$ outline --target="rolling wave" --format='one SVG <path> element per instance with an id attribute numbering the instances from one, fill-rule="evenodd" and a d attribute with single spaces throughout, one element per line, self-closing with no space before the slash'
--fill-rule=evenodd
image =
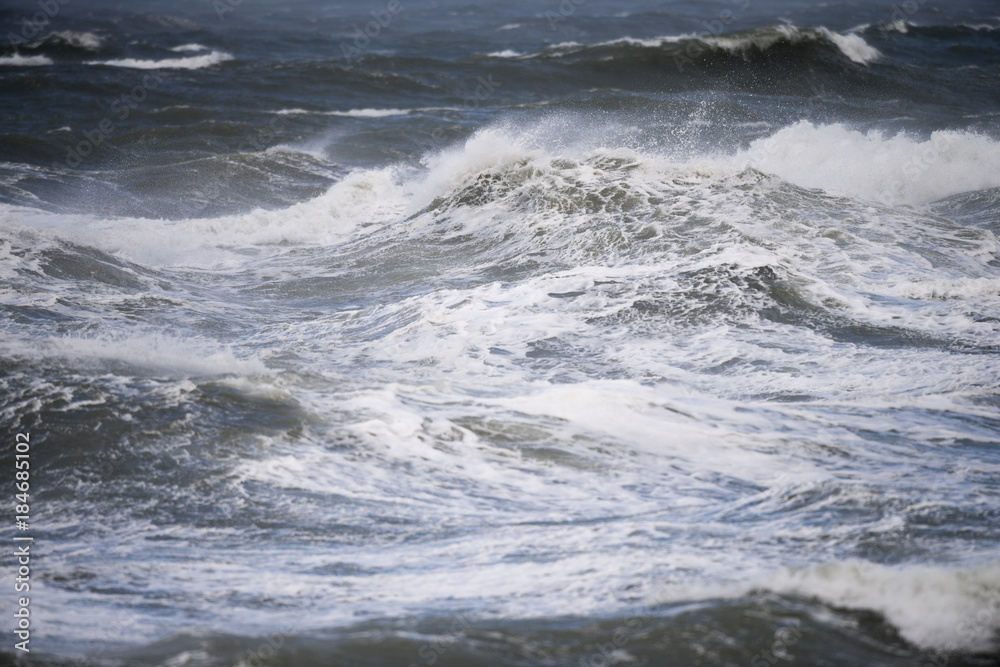
<path id="1" fill-rule="evenodd" d="M 727 55 L 736 55 L 747 59 L 771 52 L 788 50 L 808 60 L 818 56 L 817 48 L 835 49 L 841 56 L 856 64 L 867 65 L 877 60 L 881 54 L 856 33 L 840 34 L 824 27 L 812 28 L 798 28 L 789 24 L 717 35 L 701 34 L 690 34 L 641 39 L 627 37 L 588 45 L 575 42 L 560 43 L 537 52 L 522 55 L 510 50 L 489 54 L 493 57 L 530 59 L 537 58 L 555 59 L 571 57 L 575 59 L 593 57 L 598 61 L 615 60 L 628 60 L 651 53 L 665 55 L 680 63 L 714 58 Z"/>
<path id="2" fill-rule="evenodd" d="M 123 58 L 104 61 L 89 61 L 87 65 L 93 65 L 147 70 L 166 69 L 179 69 L 194 70 L 208 68 L 234 59 L 231 54 L 221 51 L 211 51 L 210 53 L 177 58 L 166 58 L 157 60 L 149 59 Z"/>
<path id="3" fill-rule="evenodd" d="M 65 31 L 52 32 L 28 45 L 29 49 L 77 50 L 89 52 L 99 52 L 105 45 L 104 38 L 93 32 L 85 31 Z"/>

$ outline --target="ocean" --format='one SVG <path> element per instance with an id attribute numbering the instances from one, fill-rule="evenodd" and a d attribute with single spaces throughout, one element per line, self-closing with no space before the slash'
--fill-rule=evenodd
<path id="1" fill-rule="evenodd" d="M 4 525 L 2 665 L 193 667 L 773 665 L 1000 665 L 1000 8 L 994 0 L 894 1 L 329 0 L 9 0 L 0 7 L 0 395 L 9 513 Z"/>

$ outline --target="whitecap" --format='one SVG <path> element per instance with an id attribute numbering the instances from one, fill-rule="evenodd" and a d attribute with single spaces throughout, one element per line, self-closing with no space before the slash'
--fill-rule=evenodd
<path id="1" fill-rule="evenodd" d="M 777 131 L 769 137 L 754 141 L 748 149 L 736 155 L 732 164 L 752 167 L 778 176 L 793 184 L 890 204 L 924 204 L 963 192 L 1000 187 L 1000 143 L 985 136 L 969 132 L 937 131 L 924 140 L 902 132 L 892 137 L 875 130 L 864 132 L 841 124 L 818 125 L 803 121 Z"/>
<path id="2" fill-rule="evenodd" d="M 493 52 L 487 54 L 488 57 L 503 58 L 516 58 L 525 55 L 519 52 L 509 49 L 505 49 L 501 51 Z"/>
<path id="3" fill-rule="evenodd" d="M 208 54 L 179 58 L 171 58 L 159 60 L 148 60 L 128 58 L 105 61 L 91 61 L 86 64 L 147 70 L 156 69 L 201 69 L 213 66 L 233 59 L 232 55 L 224 52 L 214 51 Z"/>
<path id="4" fill-rule="evenodd" d="M 32 56 L 24 56 L 16 53 L 10 56 L 0 57 L 0 67 L 6 66 L 11 67 L 42 66 L 53 65 L 54 61 L 48 57 L 40 55 Z"/>
<path id="5" fill-rule="evenodd" d="M 91 51 L 99 51 L 104 44 L 104 40 L 96 34 L 91 32 L 73 31 L 68 30 L 49 33 L 44 37 L 34 42 L 31 46 L 34 47 L 46 44 L 60 44 Z"/>

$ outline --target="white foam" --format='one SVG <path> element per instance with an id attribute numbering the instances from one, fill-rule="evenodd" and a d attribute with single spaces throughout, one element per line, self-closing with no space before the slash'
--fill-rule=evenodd
<path id="1" fill-rule="evenodd" d="M 86 63 L 90 65 L 97 65 L 126 68 L 150 70 L 159 69 L 201 69 L 213 66 L 233 59 L 233 55 L 219 51 L 214 51 L 208 54 L 179 58 L 170 58 L 158 60 L 148 60 L 129 58 L 104 61 L 93 61 Z"/>
<path id="2" fill-rule="evenodd" d="M 970 299 L 985 297 L 1000 297 L 1000 279 L 990 278 L 960 278 L 958 279 L 937 279 L 903 283 L 897 285 L 890 290 L 892 294 L 905 298 L 933 300 Z"/>
<path id="3" fill-rule="evenodd" d="M 891 137 L 875 130 L 864 132 L 839 124 L 819 125 L 801 121 L 753 144 L 734 158 L 733 164 L 748 166 L 773 174 L 802 187 L 823 189 L 827 191 L 890 204 L 924 204 L 963 192 L 1000 187 L 1000 144 L 987 137 L 967 132 L 937 131 L 925 140 L 901 132 Z"/>
<path id="4" fill-rule="evenodd" d="M 208 50 L 208 47 L 197 43 L 189 43 L 170 48 L 171 51 L 180 53 L 191 52 L 196 52 L 201 51 Z"/>
<path id="5" fill-rule="evenodd" d="M 773 27 L 760 29 L 747 33 L 740 33 L 729 35 L 710 36 L 706 35 L 702 37 L 705 42 L 731 52 L 741 52 L 753 48 L 764 50 L 783 40 L 797 41 L 804 37 L 803 33 L 793 26 L 789 25 L 780 25 Z"/>
<path id="6" fill-rule="evenodd" d="M 99 36 L 91 32 L 69 31 L 53 32 L 37 41 L 32 45 L 39 45 L 49 42 L 60 42 L 74 47 L 92 51 L 98 51 L 104 44 L 104 40 Z"/>
<path id="7" fill-rule="evenodd" d="M 622 149 L 592 149 L 602 137 L 562 136 L 576 124 L 552 122 L 535 131 L 488 129 L 477 133 L 464 144 L 424 158 L 428 170 L 422 175 L 389 169 L 354 172 L 321 196 L 280 211 L 260 211 L 215 219 L 164 222 L 159 220 L 94 220 L 86 216 L 41 214 L 27 210 L 11 211 L 3 218 L 29 220 L 32 227 L 52 229 L 62 236 L 122 254 L 137 261 L 171 265 L 183 256 L 191 267 L 211 265 L 213 260 L 236 261 L 239 257 L 218 252 L 221 247 L 243 248 L 288 243 L 334 243 L 421 211 L 436 198 L 451 196 L 485 172 L 515 168 L 520 163 L 533 163 L 538 175 L 537 187 L 551 188 L 571 177 L 585 187 L 604 179 L 628 179 L 637 190 L 660 198 L 668 193 L 736 177 L 748 167 L 777 176 L 797 186 L 889 204 L 921 204 L 967 190 L 1000 187 L 1000 144 L 984 136 L 963 132 L 936 132 L 927 139 L 855 130 L 842 125 L 815 125 L 802 121 L 752 143 L 747 150 L 730 155 L 671 158 Z M 463 216 L 464 224 L 482 225 L 484 233 L 494 227 L 491 210 L 504 217 L 509 201 L 496 200 L 474 215 Z M 621 174 L 594 166 L 606 159 L 623 160 L 641 167 Z M 525 224 L 559 225 L 561 218 L 546 214 L 545 220 L 525 220 Z M 577 161 L 572 170 L 551 164 L 562 157 Z M 726 215 L 744 215 L 738 207 Z M 910 280 L 926 280 L 930 277 L 915 275 Z M 523 195 L 531 193 L 529 181 Z M 559 136 L 543 136 L 551 130 Z"/>
<path id="8" fill-rule="evenodd" d="M 532 155 L 531 151 L 526 150 L 518 138 L 509 136 L 506 132 L 491 130 L 479 131 L 461 146 L 456 146 L 440 153 L 425 156 L 424 161 L 429 170 L 416 198 L 411 203 L 410 208 L 413 212 L 427 206 L 435 197 L 451 193 L 482 172 L 493 167 L 514 163 L 518 160 Z"/>
<path id="9" fill-rule="evenodd" d="M 329 115 L 360 118 L 378 118 L 405 115 L 409 114 L 413 110 L 407 109 L 383 109 L 366 108 L 362 109 L 354 109 L 346 111 L 330 111 Z"/>
<path id="10" fill-rule="evenodd" d="M 872 323 L 918 331 L 969 333 L 969 318 L 995 286 L 994 239 L 920 211 L 871 206 L 865 196 L 878 174 L 893 175 L 935 141 L 804 123 L 785 128 L 738 154 L 680 156 L 607 146 L 599 127 L 554 122 L 543 127 L 490 128 L 426 160 L 426 171 L 356 170 L 319 197 L 282 210 L 197 220 L 96 219 L 1 207 L 0 275 L 24 282 L 23 299 L 83 301 L 77 310 L 119 333 L 98 338 L 68 337 L 0 342 L 3 358 L 62 356 L 86 364 L 111 360 L 169 375 L 263 374 L 265 353 L 290 371 L 260 389 L 266 397 L 296 401 L 315 420 L 242 451 L 223 480 L 241 501 L 269 487 L 280 504 L 302 489 L 327 500 L 281 504 L 291 526 L 370 525 L 373 512 L 392 521 L 377 550 L 370 539 L 331 541 L 335 548 L 306 551 L 274 543 L 231 549 L 222 565 L 181 570 L 169 563 L 215 529 L 197 526 L 108 529 L 108 537 L 141 544 L 147 536 L 172 537 L 138 559 L 98 559 L 87 566 L 104 588 L 135 589 L 159 571 L 157 586 L 177 597 L 224 589 L 228 599 L 268 601 L 239 605 L 227 621 L 232 629 L 289 610 L 319 627 L 439 609 L 469 608 L 510 618 L 613 612 L 649 599 L 660 581 L 684 583 L 663 594 L 675 600 L 737 599 L 756 588 L 818 598 L 830 605 L 878 610 L 916 645 L 979 647 L 988 632 L 962 629 L 993 608 L 996 568 L 899 567 L 815 562 L 851 552 L 862 536 L 912 528 L 902 509 L 929 487 L 949 496 L 997 473 L 949 444 L 996 440 L 992 423 L 994 407 L 962 405 L 962 390 L 979 397 L 996 389 L 1000 363 L 995 355 L 964 355 L 935 345 L 894 348 L 835 339 L 824 327 Z M 314 306 L 275 308 L 231 350 L 210 341 L 150 335 L 121 325 L 128 311 L 107 305 L 157 289 L 179 298 L 191 282 L 214 310 L 215 299 L 247 300 L 262 286 L 276 302 L 315 275 L 344 280 L 350 304 L 319 287 Z M 103 249 L 152 267 L 200 267 L 211 271 L 211 290 L 183 270 L 169 287 L 91 290 L 89 280 L 44 274 L 55 237 Z M 972 134 L 954 133 L 924 168 L 956 183 L 986 164 L 992 143 Z M 759 270 L 773 267 L 776 284 L 815 306 L 819 325 L 769 321 L 752 308 L 772 294 Z M 365 259 L 406 270 L 422 261 L 407 252 L 417 247 L 438 250 L 433 281 L 381 276 Z M 810 175 L 818 159 L 816 188 L 856 193 L 831 202 L 746 169 L 751 165 L 799 184 Z M 61 586 L 50 609 L 72 609 L 81 598 Z M 893 291 L 909 298 L 947 296 L 951 301 L 914 304 L 879 298 Z M 328 564 L 356 562 L 361 573 L 330 576 Z M 106 619 L 61 625 L 84 637 Z M 160 635 L 190 618 L 149 620 Z M 529 356 L 553 340 L 568 355 Z M 913 442 L 940 447 L 941 456 L 914 455 Z M 785 404 L 767 397 L 784 392 L 810 398 Z M 348 258 L 335 253 L 369 231 Z M 950 253 L 946 269 L 931 259 L 944 248 Z M 253 378 L 225 383 L 254 392 Z M 994 324 L 985 324 L 982 340 L 995 343 Z M 929 536 L 928 551 L 953 538 Z M 708 302 L 718 313 L 688 313 Z M 391 285 L 391 298 L 369 298 Z M 874 444 L 868 433 L 893 435 Z M 265 566 L 274 577 L 251 576 Z M 982 509 L 996 504 L 979 493 Z"/>
<path id="11" fill-rule="evenodd" d="M 923 139 L 903 132 L 891 136 L 877 130 L 863 131 L 840 124 L 824 125 L 801 121 L 751 143 L 750 147 L 733 155 L 698 155 L 664 159 L 654 154 L 630 152 L 633 158 L 664 174 L 684 170 L 718 179 L 727 178 L 749 167 L 779 177 L 797 186 L 824 190 L 829 193 L 889 204 L 925 204 L 964 192 L 1000 187 L 1000 142 L 972 132 L 938 131 Z M 480 172 L 526 159 L 547 161 L 552 156 L 547 146 L 560 144 L 563 152 L 583 157 L 594 142 L 582 137 L 539 137 L 527 132 L 516 134 L 503 130 L 488 129 L 477 133 L 464 144 L 424 158 L 430 169 L 427 192 L 435 193 L 415 202 L 419 208 L 433 197 L 452 190 Z M 562 133 L 561 124 L 552 120 L 546 127 Z M 579 148 L 565 145 L 574 141 L 581 142 Z M 614 151 L 597 149 L 612 156 Z"/>
<path id="12" fill-rule="evenodd" d="M 515 51 L 511 49 L 505 49 L 500 51 L 494 52 L 487 54 L 488 57 L 503 58 L 515 58 L 524 56 L 525 54 Z"/>
<path id="13" fill-rule="evenodd" d="M 649 48 L 657 48 L 667 44 L 690 40 L 698 40 L 701 36 L 695 33 L 684 33 L 686 34 L 661 36 L 650 38 L 635 38 L 627 36 L 597 43 L 592 46 L 598 47 L 624 45 L 637 46 Z M 565 45 L 558 46 L 572 46 L 577 44 L 572 42 Z"/>
<path id="14" fill-rule="evenodd" d="M 15 67 L 38 66 L 44 66 L 53 65 L 54 61 L 46 56 L 39 55 L 31 56 L 24 56 L 16 53 L 12 55 L 0 57 L 0 67 Z"/>
<path id="15" fill-rule="evenodd" d="M 396 108 L 384 109 L 367 108 L 342 111 L 337 110 L 331 111 L 312 111 L 300 108 L 290 108 L 278 110 L 276 113 L 280 115 L 320 115 L 359 118 L 378 118 L 407 115 L 416 113 L 438 111 L 455 111 L 460 109 L 453 107 L 422 107 L 418 108 L 400 109 Z"/>
<path id="16" fill-rule="evenodd" d="M 903 637 L 921 648 L 948 651 L 960 650 L 978 652 L 996 650 L 995 634 L 1000 628 L 1000 563 L 968 568 L 921 565 L 890 567 L 860 561 L 835 563 L 785 570 L 765 579 L 762 583 L 765 587 L 780 593 L 813 596 L 837 606 L 878 611 L 899 630 Z"/>
<path id="17" fill-rule="evenodd" d="M 241 265 L 247 261 L 246 249 L 255 248 L 266 254 L 280 252 L 279 246 L 287 244 L 331 244 L 347 240 L 360 230 L 372 228 L 396 220 L 405 209 L 409 191 L 398 182 L 396 169 L 356 170 L 318 197 L 281 210 L 256 210 L 247 214 L 170 222 L 158 219 L 127 218 L 101 219 L 86 215 L 52 214 L 26 208 L 0 205 L 0 223 L 14 229 L 25 226 L 88 246 L 93 246 L 149 266 L 178 266 L 223 268 Z"/>
<path id="18" fill-rule="evenodd" d="M 137 332 L 129 334 L 122 333 L 113 337 L 86 337 L 67 336 L 28 341 L 8 340 L 3 343 L 4 356 L 10 358 L 26 357 L 34 359 L 57 358 L 89 362 L 118 362 L 175 376 L 198 376 L 228 374 L 256 375 L 269 373 L 267 369 L 259 360 L 238 358 L 231 349 L 218 347 L 202 340 L 181 339 L 163 335 Z"/>
<path id="19" fill-rule="evenodd" d="M 843 34 L 832 32 L 825 28 L 819 28 L 820 32 L 836 45 L 849 59 L 858 64 L 867 65 L 873 62 L 879 58 L 881 54 L 878 50 L 871 46 L 860 36 L 856 34 Z"/>
<path id="20" fill-rule="evenodd" d="M 575 41 L 566 41 L 568 42 L 563 42 L 547 47 L 546 51 L 575 51 L 586 47 L 586 45 Z M 531 54 L 535 56 L 539 54 Z"/>

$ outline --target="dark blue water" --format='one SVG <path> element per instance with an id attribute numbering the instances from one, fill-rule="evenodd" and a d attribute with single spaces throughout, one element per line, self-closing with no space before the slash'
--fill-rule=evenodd
<path id="1" fill-rule="evenodd" d="M 267 2 L 231 0 L 122 3 L 44 0 L 0 6 L 0 410 L 13 489 L 18 433 L 30 434 L 30 526 L 18 530 L 12 498 L 5 573 L 10 614 L 30 592 L 30 643 L 9 616 L 2 664 L 187 665 L 997 665 L 1000 619 L 1000 9 L 995 2 L 517 2 Z M 30 591 L 15 592 L 17 537 L 32 537 Z"/>

